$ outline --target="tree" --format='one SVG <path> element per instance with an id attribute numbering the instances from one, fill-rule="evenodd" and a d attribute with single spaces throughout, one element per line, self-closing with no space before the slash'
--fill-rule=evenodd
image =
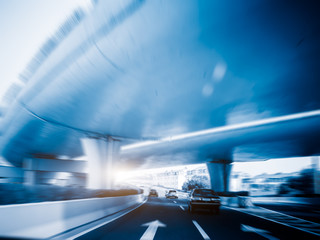
<path id="1" fill-rule="evenodd" d="M 300 176 L 291 178 L 288 181 L 288 186 L 293 189 L 300 191 L 305 194 L 312 194 L 314 190 L 313 181 L 313 169 L 305 169 L 301 171 Z"/>
<path id="2" fill-rule="evenodd" d="M 279 193 L 282 194 L 286 194 L 295 192 L 305 194 L 310 194 L 314 193 L 313 173 L 313 169 L 305 169 L 300 172 L 300 176 L 295 177 L 291 177 L 291 178 L 287 180 L 287 182 L 280 185 Z"/>
<path id="3" fill-rule="evenodd" d="M 210 188 L 210 185 L 209 180 L 207 176 L 193 176 L 193 177 L 185 182 L 184 183 L 182 187 L 183 190 L 188 191 L 189 191 L 196 188 Z"/>

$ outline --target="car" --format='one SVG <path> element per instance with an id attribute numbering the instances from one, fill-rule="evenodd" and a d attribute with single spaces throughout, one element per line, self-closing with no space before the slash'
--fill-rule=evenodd
<path id="1" fill-rule="evenodd" d="M 166 198 L 178 198 L 176 190 L 169 190 L 165 195 Z"/>
<path id="2" fill-rule="evenodd" d="M 149 193 L 149 197 L 158 197 L 158 193 L 155 189 L 151 189 Z"/>
<path id="3" fill-rule="evenodd" d="M 219 215 L 220 209 L 221 201 L 219 196 L 211 189 L 194 189 L 190 194 L 188 200 L 188 208 L 189 212 L 193 213 L 195 210 L 200 209 L 208 209 L 212 212 L 215 211 L 217 215 L 218 213 Z"/>

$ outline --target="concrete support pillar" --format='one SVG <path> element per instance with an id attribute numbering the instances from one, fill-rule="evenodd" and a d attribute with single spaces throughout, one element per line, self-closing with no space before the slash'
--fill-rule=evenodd
<path id="1" fill-rule="evenodd" d="M 313 156 L 312 159 L 312 165 L 314 173 L 314 193 L 316 194 L 320 194 L 320 163 L 319 165 L 320 157 L 318 156 Z"/>
<path id="2" fill-rule="evenodd" d="M 5 166 L 0 166 L 0 183 L 20 183 L 24 182 L 24 172 L 22 168 L 9 167 Z"/>
<path id="3" fill-rule="evenodd" d="M 222 160 L 219 160 L 215 161 L 207 162 L 207 166 L 208 170 L 210 176 L 211 188 L 212 189 L 217 192 L 225 192 L 229 191 L 229 184 L 231 169 L 232 168 L 231 161 Z"/>
<path id="4" fill-rule="evenodd" d="M 36 175 L 35 171 L 28 170 L 24 172 L 24 184 L 27 185 L 35 185 L 36 181 Z"/>
<path id="5" fill-rule="evenodd" d="M 35 185 L 36 183 L 36 173 L 33 169 L 34 165 L 34 163 L 33 159 L 25 159 L 24 162 L 24 166 L 23 166 L 25 170 L 24 173 L 24 184 L 27 185 Z"/>
<path id="6" fill-rule="evenodd" d="M 24 184 L 28 185 L 43 184 L 49 184 L 52 182 L 60 180 L 61 175 L 66 182 L 70 177 L 72 173 L 77 174 L 85 174 L 86 162 L 84 161 L 71 160 L 51 159 L 30 158 L 26 158 L 24 161 L 24 176 L 23 174 L 24 180 Z"/>
<path id="7" fill-rule="evenodd" d="M 81 139 L 84 151 L 88 159 L 88 174 L 87 187 L 93 189 L 111 189 L 113 186 L 113 163 L 115 158 L 116 158 L 119 151 L 119 142 L 110 137 L 104 138 L 87 138 Z"/>

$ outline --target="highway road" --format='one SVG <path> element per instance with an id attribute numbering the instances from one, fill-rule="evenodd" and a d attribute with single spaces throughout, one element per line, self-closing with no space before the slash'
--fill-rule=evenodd
<path id="1" fill-rule="evenodd" d="M 305 229 L 305 223 L 301 223 L 301 228 L 296 226 L 290 227 L 291 223 L 283 221 L 292 221 L 292 219 L 287 220 L 283 217 L 282 221 L 268 220 L 266 213 L 263 219 L 256 216 L 261 214 L 261 209 L 257 208 L 254 212 L 246 212 L 240 209 L 226 207 L 222 207 L 219 216 L 206 211 L 199 211 L 192 214 L 187 211 L 187 199 L 167 199 L 163 197 L 154 197 L 149 199 L 146 203 L 122 217 L 75 239 L 83 240 L 94 239 L 135 239 L 139 240 L 152 239 L 163 239 L 167 240 L 172 239 L 190 239 L 194 240 L 201 239 L 257 239 L 270 239 L 274 240 L 279 239 L 319 239 L 320 234 L 310 232 Z M 312 227 L 319 228 L 316 225 Z"/>
<path id="2" fill-rule="evenodd" d="M 255 205 L 259 206 L 279 212 L 292 216 L 314 222 L 320 224 L 320 201 L 318 205 L 297 204 L 288 203 L 276 204 L 261 203 Z"/>

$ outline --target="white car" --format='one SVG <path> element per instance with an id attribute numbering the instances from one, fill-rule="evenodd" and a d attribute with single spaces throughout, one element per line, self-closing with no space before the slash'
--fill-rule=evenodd
<path id="1" fill-rule="evenodd" d="M 166 198 L 178 198 L 176 190 L 169 190 L 165 195 Z"/>

